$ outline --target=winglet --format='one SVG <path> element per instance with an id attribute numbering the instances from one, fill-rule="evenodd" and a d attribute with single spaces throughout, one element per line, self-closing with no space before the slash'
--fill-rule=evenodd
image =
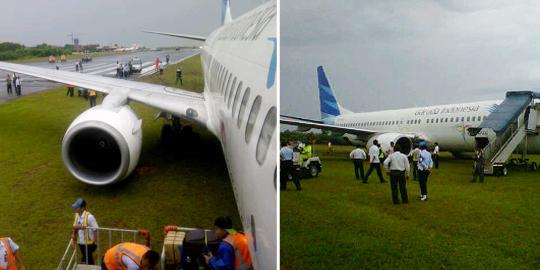
<path id="1" fill-rule="evenodd" d="M 334 117 L 344 114 L 351 112 L 345 109 L 338 103 L 333 91 L 330 85 L 326 75 L 322 66 L 317 67 L 319 95 L 320 101 L 321 120 L 326 123 L 329 122 L 333 122 Z"/>
<path id="2" fill-rule="evenodd" d="M 222 0 L 222 25 L 224 25 L 232 21 L 232 18 L 230 8 L 230 1 L 228 0 Z"/>

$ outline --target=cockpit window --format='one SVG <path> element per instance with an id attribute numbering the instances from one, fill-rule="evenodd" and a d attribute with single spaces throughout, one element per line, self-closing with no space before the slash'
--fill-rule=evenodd
<path id="1" fill-rule="evenodd" d="M 255 99 L 251 108 L 247 122 L 245 133 L 245 139 L 246 143 L 249 143 L 252 135 L 254 126 L 260 109 L 262 99 L 260 95 L 255 98 Z"/>
<path id="2" fill-rule="evenodd" d="M 263 164 L 270 145 L 272 141 L 272 138 L 275 132 L 277 118 L 276 117 L 276 107 L 272 107 L 268 112 L 263 123 L 259 137 L 256 150 L 256 158 L 260 166 Z"/>
<path id="3" fill-rule="evenodd" d="M 250 92 L 250 88 L 248 87 L 245 92 L 243 97 L 242 100 L 239 111 L 237 123 L 237 127 L 240 128 L 242 124 L 245 110 L 247 105 L 248 100 L 249 102 Z"/>

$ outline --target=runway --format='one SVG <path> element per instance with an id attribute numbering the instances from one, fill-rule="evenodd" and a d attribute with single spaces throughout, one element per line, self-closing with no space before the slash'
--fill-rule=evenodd
<path id="1" fill-rule="evenodd" d="M 166 55 L 170 56 L 170 64 L 175 64 L 199 52 L 197 49 L 183 49 L 178 51 L 174 50 L 134 52 L 132 53 L 109 56 L 95 57 L 90 63 L 83 63 L 83 69 L 82 73 L 112 77 L 116 76 L 116 63 L 126 63 L 134 57 L 139 57 L 143 64 L 143 69 L 140 74 L 134 74 L 128 79 L 135 80 L 141 76 L 146 76 L 154 73 L 154 67 L 155 59 L 159 57 L 164 65 Z M 57 83 L 29 76 L 22 74 L 18 74 L 21 78 L 22 92 L 23 96 L 56 87 L 60 84 Z M 26 65 L 55 69 L 57 64 L 60 70 L 71 71 L 76 72 L 75 64 L 76 60 L 70 60 L 63 63 L 59 62 L 55 64 L 51 64 L 47 62 L 41 62 L 27 63 Z M 18 97 L 15 95 L 8 95 L 6 88 L 6 71 L 0 70 L 0 104 Z"/>

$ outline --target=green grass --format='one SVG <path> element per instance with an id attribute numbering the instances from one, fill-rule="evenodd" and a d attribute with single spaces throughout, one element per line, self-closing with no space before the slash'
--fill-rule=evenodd
<path id="1" fill-rule="evenodd" d="M 66 97 L 65 88 L 61 87 L 16 99 L 0 105 L 0 236 L 10 236 L 20 245 L 23 258 L 29 269 L 55 269 L 67 244 L 74 213 L 70 206 L 77 197 L 84 197 L 88 203 L 88 208 L 96 217 L 101 227 L 148 229 L 152 234 L 152 246 L 161 252 L 162 238 L 162 225 L 176 224 L 181 226 L 211 228 L 215 217 L 222 215 L 230 215 L 237 226 L 241 225 L 220 144 L 211 134 L 199 128 L 194 129 L 199 135 L 199 140 L 183 142 L 180 147 L 175 148 L 161 144 L 160 133 L 163 120 L 153 121 L 157 110 L 138 104 L 131 104 L 139 117 L 143 119 L 143 147 L 138 167 L 132 175 L 117 185 L 102 187 L 95 187 L 78 182 L 65 170 L 61 157 L 61 143 L 65 130 L 74 118 L 89 107 L 88 101 L 78 97 Z M 186 68 L 200 69 L 196 61 Z"/>
<path id="2" fill-rule="evenodd" d="M 325 146 L 316 146 L 315 151 L 321 154 L 324 170 L 318 178 L 302 181 L 303 192 L 295 192 L 289 183 L 289 190 L 281 193 L 281 269 L 540 269 L 540 173 L 515 170 L 510 170 L 508 177 L 487 177 L 484 184 L 471 184 L 471 161 L 455 159 L 445 153 L 441 156 L 440 169 L 434 171 L 428 181 L 429 200 L 425 202 L 418 201 L 419 187 L 417 182 L 409 181 L 407 187 L 411 202 L 407 205 L 392 205 L 389 184 L 380 184 L 375 174 L 371 176 L 367 185 L 355 180 L 352 162 L 347 158 L 351 147 L 336 147 L 337 151 L 327 155 Z"/>
<path id="3" fill-rule="evenodd" d="M 97 57 L 115 55 L 117 55 L 126 54 L 130 52 L 94 52 L 96 53 L 80 54 L 74 54 L 66 55 L 66 60 L 80 59 L 85 56 L 94 58 Z M 8 61 L 8 62 L 17 63 L 22 63 L 43 62 L 47 62 L 49 58 L 49 56 L 45 56 L 47 57 L 32 57 Z M 60 62 L 60 56 L 62 55 L 57 55 L 56 58 L 57 62 Z"/>

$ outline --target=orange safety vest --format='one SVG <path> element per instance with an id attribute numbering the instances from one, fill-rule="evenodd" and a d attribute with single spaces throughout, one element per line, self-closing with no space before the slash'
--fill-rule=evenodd
<path id="1" fill-rule="evenodd" d="M 97 91 L 91 90 L 89 92 L 89 96 L 96 96 L 97 95 L 96 92 Z"/>
<path id="2" fill-rule="evenodd" d="M 241 270 L 248 270 L 253 269 L 252 262 L 249 249 L 248 240 L 244 233 L 238 232 L 234 234 L 229 234 L 223 241 L 231 246 L 234 250 L 235 257 L 234 264 L 234 269 Z"/>
<path id="3" fill-rule="evenodd" d="M 1 243 L 3 244 L 6 251 L 7 258 L 7 268 L 5 268 L 5 269 L 0 266 L 0 270 L 17 270 L 15 262 L 15 258 L 10 248 L 9 242 L 8 238 L 0 238 Z"/>
<path id="4" fill-rule="evenodd" d="M 105 253 L 104 258 L 104 263 L 108 270 L 125 270 L 128 268 L 122 264 L 122 256 L 127 256 L 130 258 L 142 269 L 142 260 L 143 256 L 150 248 L 140 244 L 128 242 L 119 244 L 111 248 Z"/>

